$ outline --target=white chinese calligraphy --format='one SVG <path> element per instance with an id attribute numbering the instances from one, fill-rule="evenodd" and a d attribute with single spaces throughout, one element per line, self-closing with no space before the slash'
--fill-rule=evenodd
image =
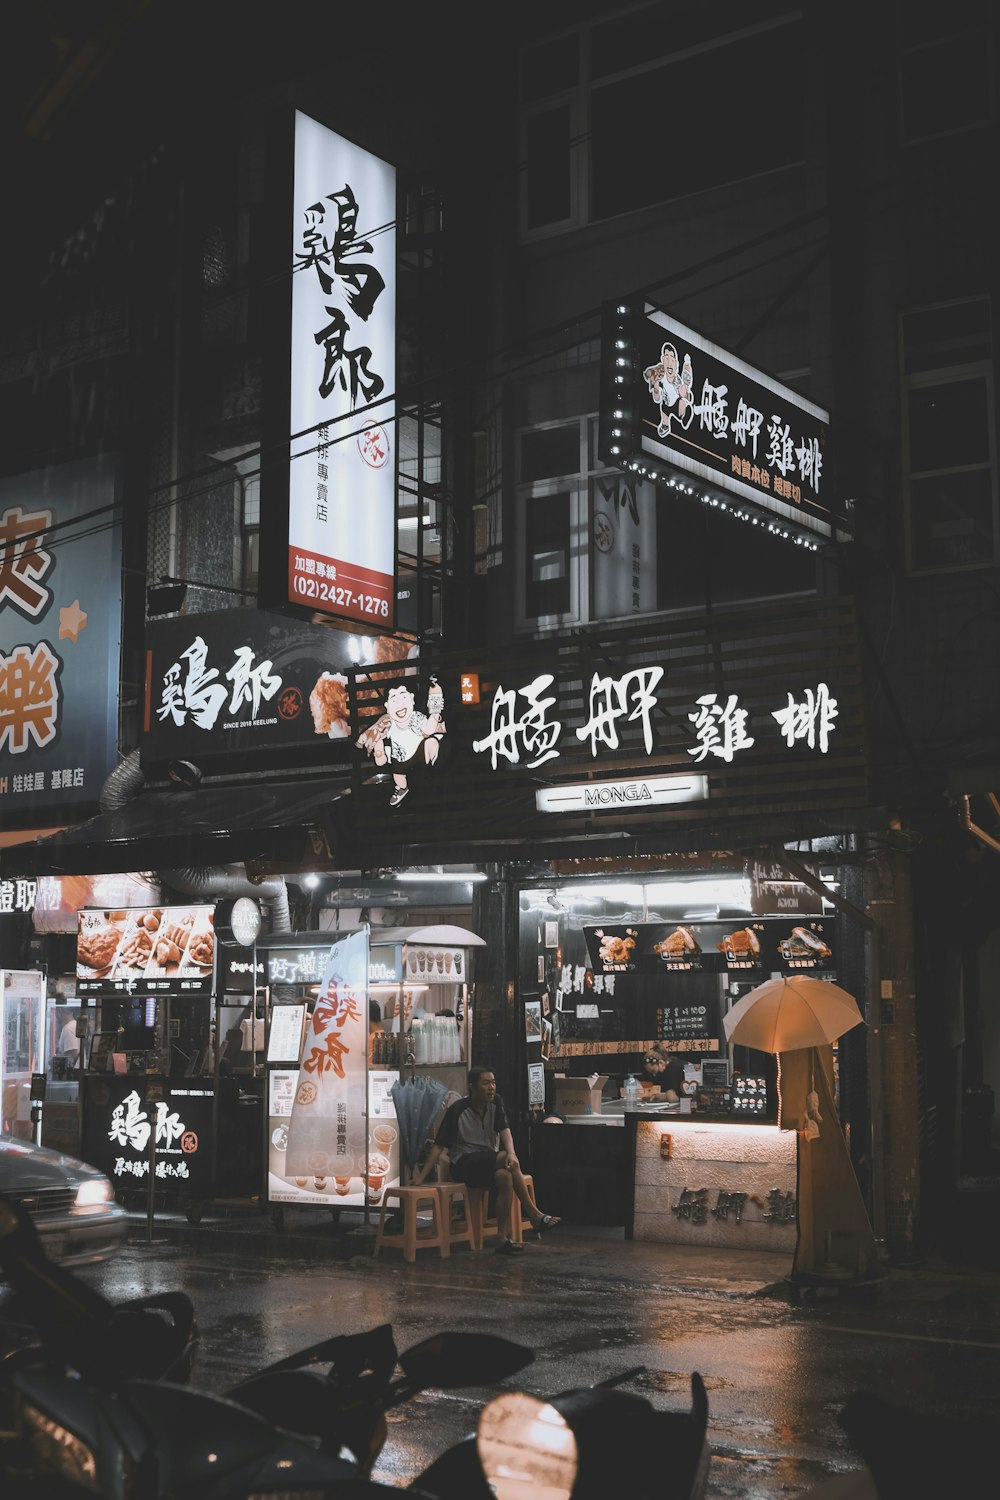
<path id="1" fill-rule="evenodd" d="M 797 700 L 788 692 L 788 707 L 772 712 L 772 716 L 780 726 L 787 745 L 791 746 L 798 740 L 804 740 L 810 749 L 818 747 L 823 754 L 827 753 L 833 722 L 839 712 L 837 700 L 831 696 L 826 683 L 819 683 L 815 691 L 808 687 L 802 700 Z"/>
<path id="2" fill-rule="evenodd" d="M 489 749 L 494 770 L 501 756 L 511 764 L 517 764 L 521 758 L 520 747 L 531 757 L 526 763 L 529 768 L 536 767 L 561 754 L 555 747 L 562 730 L 561 722 L 547 719 L 548 711 L 556 701 L 554 697 L 541 697 L 554 681 L 552 674 L 542 674 L 522 689 L 506 690 L 499 684 L 492 703 L 491 730 L 489 736 L 473 742 L 473 749 L 477 754 Z M 517 696 L 526 698 L 528 706 L 518 719 L 517 714 Z"/>
<path id="3" fill-rule="evenodd" d="M 590 720 L 575 731 L 579 740 L 590 739 L 592 755 L 597 757 L 599 741 L 614 749 L 619 745 L 617 720 L 627 714 L 628 722 L 641 720 L 646 754 L 651 753 L 653 742 L 651 716 L 657 702 L 654 690 L 663 676 L 663 669 L 657 666 L 630 671 L 618 680 L 593 674 L 590 692 Z M 628 712 L 630 690 L 633 700 L 632 712 Z"/>
<path id="4" fill-rule="evenodd" d="M 278 692 L 284 680 L 276 674 L 272 675 L 272 662 L 266 659 L 253 666 L 255 652 L 250 647 L 241 647 L 236 650 L 235 664 L 225 675 L 233 684 L 229 707 L 229 713 L 236 713 L 244 702 L 252 703 L 252 716 L 257 717 L 262 699 L 269 700 Z"/>
<path id="5" fill-rule="evenodd" d="M 156 716 L 162 721 L 169 717 L 179 726 L 183 726 L 189 717 L 199 727 L 209 730 L 213 727 L 220 711 L 228 696 L 227 690 L 216 680 L 219 675 L 216 669 L 207 667 L 207 646 L 202 636 L 197 636 L 192 644 L 181 654 L 181 661 L 173 664 L 163 676 L 164 686 Z M 186 676 L 181 662 L 187 662 Z"/>
<path id="6" fill-rule="evenodd" d="M 687 751 L 700 762 L 710 754 L 730 763 L 737 751 L 751 748 L 756 741 L 746 733 L 748 711 L 738 707 L 738 698 L 732 694 L 724 706 L 717 703 L 717 695 L 713 693 L 698 698 L 698 711 L 687 716 L 693 722 L 700 745 Z"/>

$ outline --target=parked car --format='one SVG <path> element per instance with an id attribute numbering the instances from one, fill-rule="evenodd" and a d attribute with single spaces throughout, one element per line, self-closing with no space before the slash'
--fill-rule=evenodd
<path id="1" fill-rule="evenodd" d="M 93 1167 L 67 1155 L 6 1135 L 0 1135 L 0 1193 L 18 1202 L 30 1213 L 47 1254 L 55 1261 L 74 1266 L 98 1262 L 110 1256 L 124 1241 L 127 1229 L 127 1212 L 115 1202 L 113 1186 L 106 1176 Z"/>

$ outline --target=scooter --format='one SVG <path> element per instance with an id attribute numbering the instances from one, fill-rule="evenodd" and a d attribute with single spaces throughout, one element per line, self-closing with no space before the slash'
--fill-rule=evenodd
<path id="1" fill-rule="evenodd" d="M 115 1324 L 116 1308 L 46 1258 L 29 1219 L 17 1206 L 0 1199 L 0 1267 L 27 1298 L 43 1339 L 29 1357 L 16 1357 L 0 1368 L 6 1402 L 0 1461 L 7 1497 L 36 1496 L 43 1481 L 46 1494 L 83 1492 L 113 1500 L 261 1500 L 273 1496 L 349 1497 L 387 1492 L 365 1480 L 385 1437 L 384 1412 L 432 1385 L 443 1388 L 491 1382 L 518 1371 L 534 1358 L 530 1349 L 490 1335 L 442 1333 L 398 1355 L 388 1325 L 363 1334 L 325 1340 L 264 1370 L 221 1398 L 163 1378 L 179 1354 L 180 1328 L 152 1350 L 143 1349 L 143 1336 L 161 1325 L 156 1311 L 144 1306 Z M 329 1360 L 326 1374 L 313 1367 Z"/>
<path id="2" fill-rule="evenodd" d="M 621 1489 L 624 1480 L 632 1500 L 704 1500 L 711 1456 L 707 1438 L 708 1403 L 704 1383 L 697 1372 L 691 1376 L 692 1406 L 688 1413 L 657 1412 L 646 1399 L 614 1389 L 643 1371 L 639 1366 L 591 1387 L 565 1391 L 545 1401 L 522 1392 L 504 1393 L 484 1406 L 475 1432 L 432 1463 L 413 1483 L 441 1500 L 519 1500 L 536 1493 L 548 1500 L 601 1500 Z"/>

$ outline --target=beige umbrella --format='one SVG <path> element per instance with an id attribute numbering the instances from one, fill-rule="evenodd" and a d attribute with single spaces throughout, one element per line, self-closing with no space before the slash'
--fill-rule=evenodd
<path id="1" fill-rule="evenodd" d="M 722 1020 L 728 1041 L 772 1054 L 827 1045 L 864 1020 L 854 996 L 835 984 L 803 975 L 767 980 L 741 998 Z"/>

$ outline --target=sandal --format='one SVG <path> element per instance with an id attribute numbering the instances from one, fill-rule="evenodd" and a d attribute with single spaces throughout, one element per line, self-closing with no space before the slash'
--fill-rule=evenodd
<path id="1" fill-rule="evenodd" d="M 540 1235 L 559 1226 L 562 1222 L 561 1217 L 544 1214 L 535 1228 L 535 1232 Z"/>
<path id="2" fill-rule="evenodd" d="M 496 1246 L 495 1251 L 496 1255 L 513 1255 L 522 1252 L 524 1247 L 510 1240 L 505 1240 Z"/>

